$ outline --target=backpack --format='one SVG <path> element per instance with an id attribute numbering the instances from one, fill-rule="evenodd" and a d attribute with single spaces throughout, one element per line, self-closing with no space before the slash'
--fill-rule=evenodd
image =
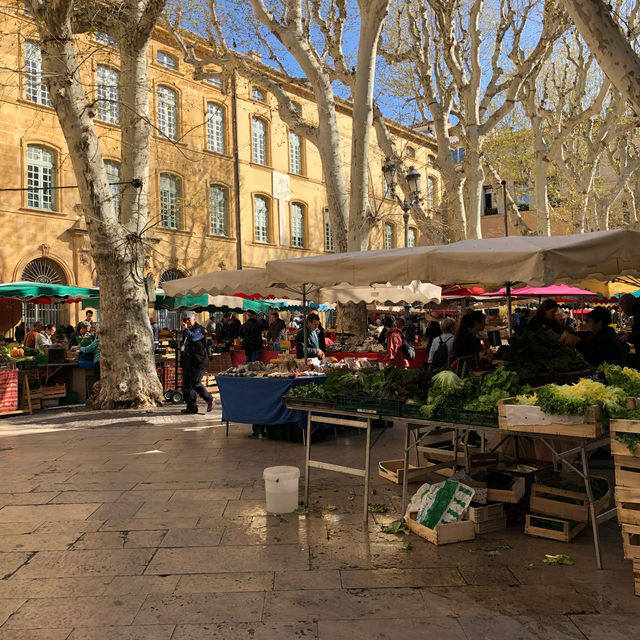
<path id="1" fill-rule="evenodd" d="M 446 342 L 442 340 L 441 336 L 437 337 L 440 341 L 440 342 L 435 351 L 431 363 L 431 369 L 441 369 L 446 368 L 449 364 L 449 354 L 448 343 L 451 339 L 451 338 Z"/>
<path id="2" fill-rule="evenodd" d="M 401 349 L 407 359 L 407 360 L 411 360 L 415 359 L 415 349 L 406 339 L 403 333 L 401 333 L 402 338 L 402 342 Z"/>

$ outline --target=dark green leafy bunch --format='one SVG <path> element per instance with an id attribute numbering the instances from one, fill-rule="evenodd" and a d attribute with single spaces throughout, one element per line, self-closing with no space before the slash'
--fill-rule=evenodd
<path id="1" fill-rule="evenodd" d="M 287 392 L 286 397 L 297 398 L 318 399 L 322 398 L 322 387 L 314 383 L 311 383 L 307 385 L 300 385 L 293 387 Z"/>
<path id="2" fill-rule="evenodd" d="M 499 400 L 521 394 L 528 394 L 533 392 L 529 385 L 520 386 L 519 377 L 516 372 L 500 367 L 493 372 L 477 379 L 474 397 L 464 404 L 464 410 L 482 411 L 486 412 L 497 413 Z"/>
<path id="3" fill-rule="evenodd" d="M 504 362 L 506 368 L 516 372 L 521 379 L 527 380 L 533 378 L 541 373 L 550 373 L 586 370 L 591 366 L 573 350 L 551 336 L 542 329 L 536 331 L 528 332 L 523 336 L 512 336 L 509 340 L 509 344 L 501 346 L 497 351 L 496 359 Z"/>
<path id="4" fill-rule="evenodd" d="M 406 371 L 400 370 L 403 374 L 389 381 L 383 388 L 382 392 L 385 397 L 398 400 L 402 402 L 408 402 L 417 404 L 421 404 L 426 401 L 431 378 L 431 374 L 424 367 Z"/>
<path id="5" fill-rule="evenodd" d="M 350 393 L 357 389 L 358 383 L 358 379 L 354 373 L 348 371 L 338 370 L 333 370 L 328 376 L 320 388 L 320 393 L 322 398 L 331 401 L 335 400 L 336 396 Z"/>
<path id="6" fill-rule="evenodd" d="M 370 374 L 359 374 L 358 381 L 359 390 L 368 395 L 379 397 L 385 396 L 384 389 L 391 383 L 395 381 L 402 381 L 410 377 L 410 372 L 404 370 L 393 366 L 389 366 L 376 373 Z"/>

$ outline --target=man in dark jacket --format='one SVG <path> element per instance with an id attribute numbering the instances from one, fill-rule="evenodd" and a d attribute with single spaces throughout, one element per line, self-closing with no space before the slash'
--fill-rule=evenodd
<path id="1" fill-rule="evenodd" d="M 240 333 L 242 340 L 242 347 L 245 351 L 247 362 L 251 362 L 258 361 L 259 357 L 259 352 L 262 348 L 263 344 L 262 339 L 262 332 L 268 330 L 268 324 L 263 320 L 258 320 L 256 312 L 252 310 L 247 312 L 248 317 L 246 322 L 241 326 Z"/>
<path id="2" fill-rule="evenodd" d="M 320 320 L 317 314 L 309 313 L 306 318 L 307 328 L 307 339 L 306 344 L 307 348 L 306 357 L 311 358 L 313 357 L 324 358 L 324 352 L 320 347 L 319 342 L 319 338 L 317 330 L 320 324 Z M 305 358 L 304 349 L 304 327 L 298 331 L 296 338 L 296 352 L 297 358 Z"/>
<path id="3" fill-rule="evenodd" d="M 222 322 L 217 333 L 217 340 L 219 345 L 223 345 L 224 351 L 229 351 L 229 349 L 234 340 L 239 337 L 240 331 L 240 323 L 231 312 L 229 312 L 224 314 Z"/>
<path id="4" fill-rule="evenodd" d="M 598 366 L 605 363 L 624 366 L 626 359 L 626 350 L 624 346 L 618 339 L 614 329 L 610 327 L 611 317 L 609 310 L 603 307 L 597 307 L 587 315 L 587 321 L 589 332 L 576 347 L 588 362 L 594 366 Z"/>
<path id="5" fill-rule="evenodd" d="M 279 316 L 278 311 L 273 311 L 270 315 L 271 319 L 271 323 L 269 325 L 269 338 L 271 342 L 278 342 L 287 339 L 287 331 L 285 322 Z"/>
<path id="6" fill-rule="evenodd" d="M 181 413 L 197 414 L 197 395 L 201 396 L 207 404 L 207 412 L 212 411 L 214 404 L 214 399 L 202 384 L 202 378 L 209 363 L 209 359 L 207 351 L 206 339 L 203 327 L 196 322 L 194 311 L 186 311 L 182 313 L 183 331 L 183 338 L 181 348 L 181 361 L 183 381 L 183 389 L 187 406 Z"/>

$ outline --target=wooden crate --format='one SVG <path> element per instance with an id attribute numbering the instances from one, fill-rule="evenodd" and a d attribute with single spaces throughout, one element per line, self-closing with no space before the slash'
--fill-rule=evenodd
<path id="1" fill-rule="evenodd" d="M 66 384 L 60 384 L 44 387 L 42 389 L 42 398 L 45 399 L 60 398 L 66 396 Z"/>
<path id="2" fill-rule="evenodd" d="M 470 540 L 475 539 L 475 527 L 474 523 L 468 520 L 462 520 L 454 523 L 437 525 L 434 529 L 430 529 L 422 525 L 415 520 L 417 512 L 410 512 L 407 522 L 407 526 L 412 532 L 421 537 L 436 545 L 441 545 Z"/>
<path id="3" fill-rule="evenodd" d="M 616 486 L 615 491 L 615 495 L 617 511 L 617 516 L 619 523 L 635 525 L 640 525 L 640 486 L 636 487 L 630 487 Z"/>
<path id="4" fill-rule="evenodd" d="M 504 503 L 497 502 L 499 503 L 494 503 L 475 507 L 470 506 L 468 510 L 468 519 L 475 523 L 480 523 L 500 518 L 505 515 Z"/>
<path id="5" fill-rule="evenodd" d="M 636 596 L 640 596 L 640 561 L 633 560 L 633 566 L 634 580 L 635 594 Z"/>
<path id="6" fill-rule="evenodd" d="M 505 513 L 502 517 L 495 519 L 487 521 L 474 524 L 475 530 L 476 535 L 490 533 L 506 529 L 507 525 L 507 517 Z"/>
<path id="7" fill-rule="evenodd" d="M 528 423 L 511 425 L 507 421 L 507 406 L 515 403 L 515 398 L 506 398 L 498 402 L 498 408 L 499 428 L 502 430 L 536 434 L 571 436 L 585 438 L 596 438 L 604 435 L 605 429 L 601 419 L 602 415 L 601 409 L 597 404 L 589 407 L 587 413 L 583 418 L 583 422 L 578 424 L 566 424 L 558 423 L 542 424 L 536 423 L 536 416 L 540 415 L 541 409 L 535 406 L 528 407 L 532 419 Z"/>
<path id="8" fill-rule="evenodd" d="M 566 542 L 570 541 L 578 535 L 587 526 L 583 523 L 579 523 L 537 514 L 527 514 L 525 524 L 525 534 L 538 537 Z M 554 526 L 562 525 L 562 529 L 557 531 Z"/>
<path id="9" fill-rule="evenodd" d="M 494 502 L 512 503 L 513 504 L 518 503 L 523 497 L 525 493 L 526 483 L 524 477 L 516 477 L 513 484 L 510 489 L 487 489 L 487 500 Z"/>
<path id="10" fill-rule="evenodd" d="M 616 434 L 620 433 L 631 434 L 636 434 L 640 435 L 640 420 L 634 420 L 614 419 L 610 421 L 611 445 L 611 451 L 612 455 L 617 456 L 633 457 L 640 458 L 640 445 L 636 447 L 632 453 L 625 443 L 619 442 L 616 438 Z"/>
<path id="11" fill-rule="evenodd" d="M 404 480 L 404 460 L 390 460 L 388 461 L 379 461 L 378 466 L 378 474 L 382 477 L 396 484 L 402 484 Z M 432 478 L 434 472 L 429 472 L 428 467 L 419 467 L 409 464 L 409 469 L 408 482 L 418 482 Z"/>
<path id="12" fill-rule="evenodd" d="M 622 531 L 624 558 L 636 561 L 640 561 L 640 525 L 623 524 L 621 525 Z"/>
<path id="13" fill-rule="evenodd" d="M 615 466 L 615 478 L 616 486 L 621 486 L 635 488 L 640 487 L 640 459 L 632 456 L 615 456 L 614 460 Z"/>
<path id="14" fill-rule="evenodd" d="M 536 513 L 554 516 L 564 519 L 580 522 L 589 522 L 590 518 L 588 499 L 585 491 L 580 492 L 562 489 L 543 484 L 534 484 L 531 488 L 530 509 Z M 594 506 L 596 515 L 601 513 L 609 507 L 611 500 L 611 489 L 610 486 L 604 496 L 595 501 Z M 583 479 L 578 475 L 567 473 L 556 474 L 556 479 L 573 482 L 579 485 L 584 483 Z M 581 504 L 573 504 L 563 501 L 562 498 L 578 501 Z M 597 478 L 606 481 L 606 479 L 599 477 Z"/>

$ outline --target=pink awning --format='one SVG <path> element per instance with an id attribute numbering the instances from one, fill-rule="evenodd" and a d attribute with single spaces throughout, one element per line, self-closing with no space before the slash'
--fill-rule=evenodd
<path id="1" fill-rule="evenodd" d="M 545 287 L 533 287 L 529 286 L 517 289 L 512 289 L 511 292 L 512 297 L 566 297 L 570 298 L 575 297 L 597 297 L 597 294 L 591 291 L 585 290 L 579 288 L 560 284 L 562 285 L 553 285 Z M 487 296 L 506 296 L 506 288 L 504 287 L 497 292 L 483 294 Z"/>

